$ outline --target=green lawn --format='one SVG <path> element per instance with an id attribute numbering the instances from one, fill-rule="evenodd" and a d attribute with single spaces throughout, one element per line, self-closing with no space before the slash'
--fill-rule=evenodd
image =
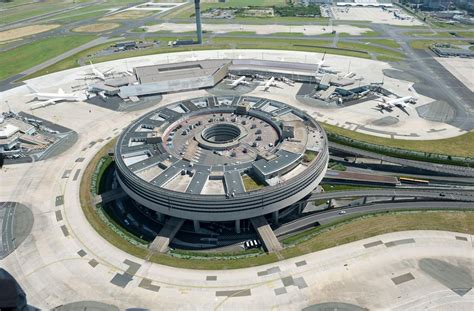
<path id="1" fill-rule="evenodd" d="M 309 150 L 306 150 L 303 157 L 303 162 L 309 163 L 310 162 L 314 160 L 318 154 L 317 152 Z"/>
<path id="2" fill-rule="evenodd" d="M 97 18 L 102 16 L 108 12 L 108 8 L 115 7 L 108 5 L 94 5 L 74 10 L 64 13 L 56 15 L 50 19 L 47 20 L 52 21 L 64 23 L 69 23 L 92 18 Z"/>
<path id="3" fill-rule="evenodd" d="M 6 24 L 16 22 L 24 19 L 33 17 L 60 10 L 72 6 L 72 3 L 67 4 L 61 3 L 59 0 L 58 3 L 50 3 L 52 2 L 40 3 L 41 2 L 35 3 L 31 2 L 31 3 L 25 5 L 14 7 L 5 11 L 1 11 L 0 16 L 0 24 Z"/>
<path id="4" fill-rule="evenodd" d="M 430 153 L 443 154 L 455 156 L 470 157 L 474 157 L 474 132 L 469 132 L 459 136 L 447 139 L 433 140 L 403 140 L 386 138 L 360 133 L 324 123 L 321 123 L 326 131 L 334 133 L 351 138 L 355 140 L 391 147 Z"/>
<path id="5" fill-rule="evenodd" d="M 424 32 L 414 31 L 409 31 L 411 32 L 406 32 L 403 34 L 408 35 L 415 37 L 424 37 L 443 38 L 452 38 L 453 36 L 448 33 L 450 32 L 435 32 L 435 33 L 428 31 Z"/>
<path id="6" fill-rule="evenodd" d="M 382 45 L 393 48 L 400 48 L 400 46 L 396 41 L 388 39 L 365 39 L 364 41 L 376 44 Z"/>
<path id="7" fill-rule="evenodd" d="M 94 36 L 84 35 L 79 35 L 73 36 L 71 35 L 44 39 L 15 48 L 4 52 L 0 52 L 0 80 L 4 79 L 19 73 L 67 51 L 71 49 L 86 43 L 94 39 Z"/>
<path id="8" fill-rule="evenodd" d="M 390 50 L 381 47 L 375 46 L 369 44 L 365 44 L 352 42 L 343 42 L 339 41 L 336 46 L 340 48 L 352 49 L 361 50 L 374 53 L 385 56 L 389 57 L 402 59 L 405 57 L 403 53 Z"/>
<path id="9" fill-rule="evenodd" d="M 357 216 L 344 218 L 332 225 L 330 224 L 319 227 L 313 228 L 284 240 L 284 244 L 296 244 L 296 246 L 288 248 L 282 252 L 285 258 L 297 256 L 303 253 L 309 253 L 378 235 L 393 232 L 412 230 L 440 230 L 471 234 L 474 232 L 474 212 L 470 211 L 466 212 L 460 211 L 417 211 L 415 212 L 381 213 L 362 217 Z"/>
<path id="10" fill-rule="evenodd" d="M 469 38 L 474 38 L 474 33 L 473 31 L 469 32 L 465 31 L 453 31 L 458 35 L 462 37 Z"/>
<path id="11" fill-rule="evenodd" d="M 80 52 L 69 57 L 50 66 L 36 72 L 24 78 L 21 80 L 25 80 L 41 76 L 46 74 L 60 71 L 72 68 L 79 66 L 78 61 L 80 58 L 85 57 L 93 53 L 104 49 L 110 46 L 113 43 L 105 43 Z"/>
<path id="12" fill-rule="evenodd" d="M 364 186 L 350 185 L 330 184 L 321 184 L 321 186 L 324 190 L 325 192 L 344 191 L 358 190 L 369 189 L 375 189 L 378 187 Z"/>
<path id="13" fill-rule="evenodd" d="M 251 177 L 247 175 L 243 175 L 242 178 L 245 190 L 248 191 L 256 190 L 260 189 L 264 187 L 264 184 L 261 183 L 257 181 Z"/>
<path id="14" fill-rule="evenodd" d="M 458 44 L 460 45 L 465 44 L 467 43 L 462 41 L 456 40 L 449 40 L 442 39 L 438 40 L 415 40 L 410 42 L 410 46 L 415 49 L 426 49 L 430 47 L 432 45 L 436 43 L 448 43 L 454 45 Z"/>

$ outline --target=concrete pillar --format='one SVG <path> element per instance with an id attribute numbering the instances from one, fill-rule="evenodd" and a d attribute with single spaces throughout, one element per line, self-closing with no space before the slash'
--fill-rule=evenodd
<path id="1" fill-rule="evenodd" d="M 164 223 L 165 219 L 165 215 L 161 213 L 157 212 L 156 213 L 156 214 L 158 222 L 163 223 Z"/>
<path id="2" fill-rule="evenodd" d="M 367 201 L 367 197 L 364 197 L 363 200 L 363 204 L 366 204 Z"/>
<path id="3" fill-rule="evenodd" d="M 329 199 L 327 208 L 331 208 L 332 200 L 333 199 Z"/>
<path id="4" fill-rule="evenodd" d="M 235 220 L 235 230 L 237 234 L 240 234 L 241 232 L 240 223 L 240 219 L 236 219 L 238 220 Z"/>
<path id="5" fill-rule="evenodd" d="M 304 208 L 304 203 L 299 203 L 298 208 L 298 215 L 301 215 Z"/>
<path id="6" fill-rule="evenodd" d="M 278 225 L 279 211 L 276 211 L 272 213 L 273 223 L 276 225 Z"/>
<path id="7" fill-rule="evenodd" d="M 395 201 L 395 196 L 392 196 L 392 199 L 390 200 Z"/>
<path id="8" fill-rule="evenodd" d="M 198 220 L 193 220 L 194 230 L 196 232 L 200 231 L 200 224 Z"/>

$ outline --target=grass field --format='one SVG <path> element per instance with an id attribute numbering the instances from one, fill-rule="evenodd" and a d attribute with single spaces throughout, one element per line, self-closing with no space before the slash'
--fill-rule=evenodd
<path id="1" fill-rule="evenodd" d="M 400 46 L 396 41 L 388 39 L 365 39 L 364 41 L 376 44 L 382 45 L 393 48 L 400 48 Z"/>
<path id="2" fill-rule="evenodd" d="M 454 212 L 442 211 L 418 211 L 414 212 L 385 213 L 353 218 L 345 223 L 343 219 L 341 224 L 331 225 L 330 224 L 319 228 L 315 228 L 289 238 L 283 241 L 286 244 L 293 244 L 313 235 L 316 235 L 308 240 L 299 244 L 294 247 L 288 248 L 283 251 L 285 258 L 293 257 L 303 253 L 308 253 L 348 243 L 370 237 L 386 233 L 410 230 L 440 230 L 471 234 L 474 234 L 474 212 L 452 211 Z"/>
<path id="3" fill-rule="evenodd" d="M 94 24 L 89 24 L 80 26 L 76 28 L 72 29 L 72 31 L 76 32 L 80 32 L 95 33 L 102 32 L 114 29 L 120 26 L 120 24 L 116 23 L 92 23 Z"/>
<path id="4" fill-rule="evenodd" d="M 341 48 L 363 50 L 369 52 L 374 53 L 388 57 L 391 57 L 397 59 L 402 59 L 405 57 L 403 53 L 386 49 L 384 48 L 368 44 L 359 43 L 347 42 L 337 42 L 337 47 Z"/>
<path id="5" fill-rule="evenodd" d="M 365 186 L 349 185 L 329 184 L 321 184 L 321 186 L 324 190 L 326 192 L 343 191 L 358 190 L 369 189 L 373 189 L 377 188 L 376 186 L 370 187 L 372 186 Z"/>
<path id="6" fill-rule="evenodd" d="M 0 52 L 0 80 L 10 77 L 65 52 L 71 49 L 86 43 L 94 39 L 96 37 L 87 35 L 88 36 L 66 36 L 49 38 L 33 42 L 4 52 Z"/>
<path id="7" fill-rule="evenodd" d="M 71 3 L 63 3 L 60 1 L 56 1 L 54 2 L 46 3 L 36 2 L 31 2 L 25 5 L 13 7 L 7 10 L 0 13 L 0 24 L 7 24 L 17 22 L 29 18 L 34 17 L 45 14 L 50 13 L 73 6 Z"/>
<path id="8" fill-rule="evenodd" d="M 111 45 L 111 43 L 104 43 L 106 44 L 99 45 L 94 47 L 80 52 L 54 64 L 50 66 L 36 72 L 24 78 L 21 80 L 25 80 L 41 76 L 46 74 L 60 71 L 80 66 L 79 65 L 77 60 L 97 51 L 103 50 Z"/>
<path id="9" fill-rule="evenodd" d="M 61 25 L 55 24 L 48 24 L 46 25 L 33 25 L 15 28 L 0 32 L 0 42 L 12 41 L 21 38 L 52 30 L 60 26 Z"/>
<path id="10" fill-rule="evenodd" d="M 460 45 L 465 44 L 467 43 L 462 41 L 456 40 L 451 40 L 441 39 L 439 40 L 415 40 L 410 42 L 411 47 L 415 49 L 426 49 L 430 46 L 436 43 L 448 43 L 454 45 L 458 44 Z"/>
<path id="11" fill-rule="evenodd" d="M 467 38 L 474 38 L 474 33 L 473 31 L 467 32 L 469 31 L 454 31 L 456 34 L 462 37 Z"/>
<path id="12" fill-rule="evenodd" d="M 418 141 L 394 139 L 380 137 L 364 134 L 323 123 L 321 123 L 326 131 L 334 133 L 351 138 L 356 140 L 384 146 L 424 152 L 450 155 L 455 156 L 471 157 L 474 156 L 474 132 L 469 132 L 459 136 L 446 139 Z"/>
<path id="13" fill-rule="evenodd" d="M 453 38 L 453 36 L 447 32 L 435 32 L 435 33 L 428 31 L 424 32 L 414 31 L 409 31 L 411 32 L 406 32 L 403 34 L 408 35 L 415 37 L 419 37 L 446 38 Z"/>
<path id="14" fill-rule="evenodd" d="M 108 15 L 100 19 L 101 21 L 122 20 L 138 19 L 146 17 L 154 14 L 153 11 L 137 11 L 132 10 L 128 11 L 124 11 L 110 15 Z"/>
<path id="15" fill-rule="evenodd" d="M 109 9 L 114 8 L 114 6 L 106 5 L 92 5 L 87 7 L 74 10 L 64 13 L 56 15 L 48 20 L 53 21 L 64 23 L 70 23 L 86 19 L 95 18 L 101 17 L 109 11 Z"/>
<path id="16" fill-rule="evenodd" d="M 242 178 L 245 190 L 248 191 L 256 190 L 260 189 L 264 187 L 264 185 L 258 182 L 251 177 L 247 175 L 243 175 Z"/>

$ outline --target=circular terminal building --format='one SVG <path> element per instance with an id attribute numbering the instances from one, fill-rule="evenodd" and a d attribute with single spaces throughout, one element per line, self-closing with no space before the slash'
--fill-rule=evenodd
<path id="1" fill-rule="evenodd" d="M 329 157 L 327 139 L 324 131 L 315 120 L 305 113 L 283 103 L 268 99 L 245 96 L 241 97 L 208 97 L 191 99 L 171 104 L 148 113 L 129 126 L 118 139 L 115 154 L 118 181 L 125 192 L 141 205 L 154 211 L 159 215 L 165 215 L 194 221 L 199 227 L 199 222 L 236 221 L 236 230 L 239 231 L 239 221 L 273 213 L 278 219 L 278 212 L 293 205 L 307 196 L 316 188 L 325 174 Z"/>

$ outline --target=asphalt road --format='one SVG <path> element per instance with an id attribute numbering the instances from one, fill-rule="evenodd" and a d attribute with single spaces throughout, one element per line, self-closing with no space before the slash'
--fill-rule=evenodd
<path id="1" fill-rule="evenodd" d="M 303 217 L 289 223 L 285 224 L 274 230 L 275 236 L 281 236 L 299 230 L 299 229 L 309 227 L 317 223 L 321 224 L 327 224 L 343 217 L 356 214 L 378 212 L 402 210 L 431 210 L 435 209 L 444 210 L 448 209 L 459 210 L 473 210 L 473 204 L 464 202 L 448 202 L 426 201 L 424 202 L 399 202 L 381 203 L 341 209 L 333 209 Z M 342 210 L 346 211 L 344 215 L 339 214 Z"/>
<path id="2" fill-rule="evenodd" d="M 444 200 L 465 201 L 474 202 L 474 191 L 448 190 L 442 190 L 436 189 L 432 190 L 410 189 L 366 189 L 362 190 L 337 191 L 327 192 L 314 192 L 306 201 L 324 200 L 357 197 L 407 197 L 430 198 Z"/>
<path id="3" fill-rule="evenodd" d="M 2 202 L 0 205 L 0 210 L 1 232 L 1 240 L 0 259 L 2 259 L 15 250 L 14 235 L 13 231 L 15 210 L 18 203 L 12 202 Z"/>
<path id="4" fill-rule="evenodd" d="M 345 152 L 370 158 L 378 159 L 386 162 L 395 163 L 404 166 L 412 167 L 429 171 L 465 177 L 474 177 L 474 169 L 472 168 L 451 165 L 426 162 L 404 159 L 382 155 L 374 152 L 367 151 L 353 147 L 343 145 L 332 142 L 328 143 L 330 148 Z"/>

